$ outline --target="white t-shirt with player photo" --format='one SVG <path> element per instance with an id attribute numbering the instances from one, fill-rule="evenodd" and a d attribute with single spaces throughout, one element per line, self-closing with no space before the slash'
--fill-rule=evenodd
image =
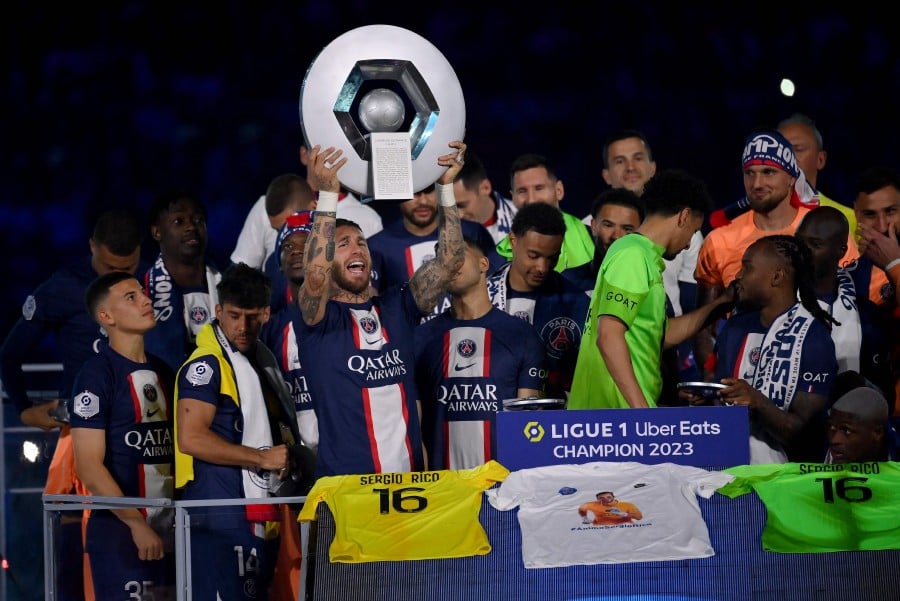
<path id="1" fill-rule="evenodd" d="M 635 462 L 595 462 L 579 465 L 561 465 L 524 469 L 512 472 L 499 487 L 485 492 L 490 504 L 498 510 L 508 510 L 518 507 L 518 519 L 522 535 L 522 554 L 525 567 L 531 568 L 673 560 L 711 556 L 715 554 L 697 499 L 697 495 L 707 498 L 734 478 L 729 474 L 670 463 L 647 465 Z M 639 519 L 622 518 L 621 523 L 608 523 L 596 514 L 606 511 L 612 516 L 621 516 L 625 513 L 619 508 L 604 509 L 597 499 L 598 493 L 612 493 L 619 507 L 635 509 Z"/>

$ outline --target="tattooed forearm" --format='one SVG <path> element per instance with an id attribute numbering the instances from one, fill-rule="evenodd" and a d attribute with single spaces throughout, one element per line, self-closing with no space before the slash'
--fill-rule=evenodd
<path id="1" fill-rule="evenodd" d="M 332 263 L 334 255 L 334 242 L 335 224 L 333 212 L 323 212 L 315 217 L 310 235 L 308 239 L 304 258 L 305 268 L 305 276 L 299 292 L 298 303 L 303 318 L 306 323 L 313 324 L 323 319 L 325 306 L 331 290 L 332 280 Z"/>
<path id="2" fill-rule="evenodd" d="M 445 290 L 445 285 L 440 284 L 442 281 L 438 274 L 439 266 L 437 259 L 433 259 L 419 267 L 410 281 L 410 289 L 419 309 L 426 313 L 434 309 Z"/>
<path id="3" fill-rule="evenodd" d="M 462 266 L 465 255 L 465 248 L 462 237 L 460 218 L 457 207 L 439 207 L 440 223 L 436 258 L 422 265 L 411 278 L 410 289 L 418 307 L 425 312 L 431 311 L 445 292 L 448 284 Z"/>
<path id="4" fill-rule="evenodd" d="M 462 237 L 461 222 L 458 209 L 454 207 L 441 207 L 441 226 L 439 235 L 438 258 L 443 264 L 448 273 L 448 281 L 460 268 L 464 260 L 465 250 Z"/>

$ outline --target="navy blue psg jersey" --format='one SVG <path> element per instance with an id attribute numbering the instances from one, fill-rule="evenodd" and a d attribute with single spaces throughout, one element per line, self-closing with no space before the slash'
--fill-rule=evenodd
<path id="1" fill-rule="evenodd" d="M 59 388 L 61 399 L 66 400 L 70 398 L 74 379 L 84 363 L 106 344 L 106 337 L 99 326 L 90 316 L 84 306 L 84 294 L 88 285 L 98 275 L 91 266 L 89 257 L 85 257 L 55 273 L 35 290 L 26 300 L 22 309 L 22 315 L 4 342 L 3 351 L 2 377 L 4 389 L 20 412 L 30 406 L 20 365 L 28 360 L 28 355 L 35 350 L 47 334 L 55 332 L 57 354 L 63 365 L 62 379 Z"/>
<path id="2" fill-rule="evenodd" d="M 422 264 L 435 257 L 435 246 L 438 240 L 439 228 L 427 236 L 420 236 L 410 233 L 400 219 L 391 223 L 378 233 L 367 240 L 372 258 L 372 286 L 378 290 L 384 290 L 392 286 L 406 283 Z M 489 273 L 506 261 L 496 251 L 494 242 L 488 230 L 481 224 L 466 220 L 461 220 L 462 232 L 464 236 L 477 240 L 488 258 L 491 266 Z"/>
<path id="3" fill-rule="evenodd" d="M 300 328 L 302 317 L 297 303 L 290 303 L 277 313 L 273 314 L 263 329 L 260 339 L 272 352 L 275 357 L 285 381 L 288 385 L 293 399 L 302 441 L 309 446 L 315 446 L 318 441 L 318 432 L 312 396 L 309 389 L 304 367 L 301 361 L 296 333 Z"/>
<path id="4" fill-rule="evenodd" d="M 549 272 L 541 288 L 530 292 L 517 292 L 508 287 L 508 270 L 504 269 L 489 277 L 489 290 L 493 304 L 508 313 L 529 322 L 543 341 L 548 375 L 545 391 L 546 396 L 554 398 L 565 398 L 571 387 L 576 361 L 591 298 L 575 283 L 556 272 Z"/>
<path id="5" fill-rule="evenodd" d="M 422 316 L 407 286 L 392 288 L 364 303 L 352 304 L 328 301 L 323 320 L 313 326 L 299 322 L 298 343 L 318 421 L 320 444 L 317 454 L 316 477 L 338 475 L 418 471 L 423 468 L 422 442 L 417 405 L 418 395 L 414 375 L 414 349 L 413 330 Z"/>
<path id="6" fill-rule="evenodd" d="M 177 382 L 180 398 L 190 398 L 209 403 L 217 408 L 209 429 L 228 443 L 240 445 L 243 439 L 244 419 L 241 408 L 234 400 L 221 393 L 222 370 L 218 359 L 212 355 L 200 355 L 193 358 L 182 367 L 177 376 Z M 193 470 L 193 479 L 183 488 L 183 499 L 243 498 L 244 494 L 241 470 L 233 466 L 212 464 L 204 461 L 194 461 Z M 201 366 L 204 374 L 202 381 L 190 375 L 200 370 L 194 366 Z M 196 508 L 198 512 L 206 511 L 206 508 Z"/>
<path id="7" fill-rule="evenodd" d="M 104 464 L 126 497 L 172 498 L 174 449 L 172 434 L 172 415 L 173 373 L 160 358 L 150 355 L 146 363 L 134 363 L 107 346 L 84 364 L 75 381 L 73 398 L 69 402 L 70 423 L 72 428 L 89 428 L 106 430 L 106 449 Z"/>
<path id="8" fill-rule="evenodd" d="M 278 264 L 276 256 L 273 252 L 267 258 L 263 267 L 263 272 L 271 279 L 272 293 L 270 308 L 272 313 L 280 312 L 294 302 L 290 290 L 290 284 Z"/>
<path id="9" fill-rule="evenodd" d="M 741 378 L 754 385 L 754 380 L 759 377 L 758 371 L 764 368 L 762 357 L 762 345 L 769 328 L 761 324 L 759 311 L 749 311 L 733 315 L 726 321 L 716 338 L 716 380 L 723 378 Z M 829 330 L 825 324 L 816 320 L 811 325 L 802 343 L 802 348 L 795 348 L 794 336 L 785 336 L 778 348 L 778 356 L 798 357 L 795 390 L 828 396 L 832 394 L 836 362 L 834 347 Z M 770 397 L 773 403 L 787 411 L 794 395 L 790 394 L 786 398 L 775 395 Z M 776 375 L 788 378 L 791 372 L 786 369 L 778 371 Z M 791 390 L 789 386 L 783 386 L 784 390 Z"/>
<path id="10" fill-rule="evenodd" d="M 457 320 L 450 311 L 440 315 L 420 326 L 416 331 L 416 374 L 423 405 L 423 424 L 430 462 L 430 469 L 467 469 L 477 467 L 496 457 L 495 414 L 502 409 L 502 400 L 517 397 L 519 389 L 542 390 L 545 376 L 543 343 L 527 323 L 493 307 L 485 316 L 472 320 Z"/>

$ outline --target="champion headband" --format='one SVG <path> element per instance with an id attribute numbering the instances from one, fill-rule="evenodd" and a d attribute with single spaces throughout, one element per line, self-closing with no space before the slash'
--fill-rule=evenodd
<path id="1" fill-rule="evenodd" d="M 800 172 L 795 158 L 793 148 L 789 141 L 776 131 L 767 131 L 751 135 L 745 142 L 744 149 L 742 155 L 742 168 L 752 165 L 764 165 L 777 167 L 794 178 L 798 177 Z"/>

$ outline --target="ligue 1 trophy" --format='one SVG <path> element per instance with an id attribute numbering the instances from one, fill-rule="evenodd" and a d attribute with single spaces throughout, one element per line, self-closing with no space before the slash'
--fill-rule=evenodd
<path id="1" fill-rule="evenodd" d="M 419 191 L 434 183 L 445 169 L 437 164 L 437 157 L 450 151 L 449 142 L 463 139 L 465 128 L 465 103 L 459 81 L 452 67 L 439 50 L 418 34 L 399 27 L 387 25 L 371 25 L 350 30 L 334 40 L 321 51 L 308 68 L 300 93 L 300 119 L 306 143 L 341 149 L 348 162 L 338 173 L 342 185 L 364 199 L 371 199 L 375 191 L 373 180 L 380 172 L 393 173 L 399 165 L 388 165 L 386 169 L 375 169 L 390 159 L 390 153 L 380 149 L 386 134 L 391 134 L 392 142 L 401 141 L 406 165 L 411 164 L 412 190 Z"/>

